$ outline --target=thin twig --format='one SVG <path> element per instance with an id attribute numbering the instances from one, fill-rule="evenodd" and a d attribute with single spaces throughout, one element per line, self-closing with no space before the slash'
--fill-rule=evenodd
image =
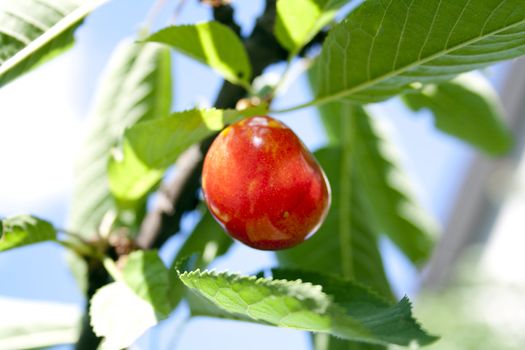
<path id="1" fill-rule="evenodd" d="M 172 23 L 170 24 L 175 24 L 178 18 L 182 12 L 187 2 L 187 0 L 179 0 L 179 1 L 173 12 L 173 14 L 170 22 Z"/>
<path id="2" fill-rule="evenodd" d="M 78 233 L 73 232 L 69 230 L 57 227 L 55 227 L 55 230 L 60 233 L 64 234 L 72 238 L 74 238 L 84 244 L 84 245 L 91 246 L 91 243 L 87 241 L 83 236 Z"/>
<path id="3" fill-rule="evenodd" d="M 145 20 L 143 26 L 148 29 L 152 27 L 155 21 L 160 13 L 162 9 L 166 4 L 168 0 L 157 0 L 151 7 L 149 10 Z"/>
<path id="4" fill-rule="evenodd" d="M 272 92 L 272 97 L 273 97 L 283 88 L 284 84 L 288 79 L 290 73 L 292 69 L 292 65 L 293 57 L 290 57 L 287 61 L 286 66 L 279 80 L 275 85 Z"/>
<path id="5" fill-rule="evenodd" d="M 152 210 L 147 215 L 142 223 L 139 234 L 136 240 L 136 244 L 143 249 L 147 249 L 160 246 L 174 233 L 178 231 L 180 220 L 184 212 L 191 210 L 198 204 L 197 191 L 200 186 L 199 176 L 201 171 L 195 172 L 201 168 L 202 153 L 197 145 L 189 149 L 180 156 L 175 165 L 175 174 L 173 178 L 162 186 L 159 192 L 159 196 Z"/>

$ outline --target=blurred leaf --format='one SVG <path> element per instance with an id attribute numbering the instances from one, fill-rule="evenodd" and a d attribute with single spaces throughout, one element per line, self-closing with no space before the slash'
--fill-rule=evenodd
<path id="1" fill-rule="evenodd" d="M 152 305 L 160 318 L 164 318 L 168 317 L 172 310 L 172 305 L 170 299 L 170 291 L 171 287 L 169 273 L 166 267 L 156 251 L 137 251 L 130 254 L 127 258 L 126 263 L 122 271 L 123 278 L 127 285 L 140 297 Z"/>
<path id="2" fill-rule="evenodd" d="M 119 203 L 134 203 L 138 202 L 157 186 L 164 174 L 165 168 L 156 169 L 146 166 L 137 156 L 126 138 L 122 144 L 122 156 L 115 157 L 115 154 L 110 159 L 108 168 L 109 184 L 110 191 Z"/>
<path id="3" fill-rule="evenodd" d="M 170 54 L 168 49 L 158 44 L 137 44 L 130 40 L 125 40 L 115 50 L 99 85 L 92 110 L 89 117 L 88 134 L 76 165 L 76 182 L 70 219 L 70 228 L 87 236 L 93 235 L 97 230 L 104 215 L 115 205 L 108 187 L 107 166 L 111 149 L 122 136 L 124 129 L 133 125 L 137 122 L 167 116 L 171 105 L 171 79 Z M 125 204 L 137 211 L 142 203 L 136 202 Z"/>
<path id="4" fill-rule="evenodd" d="M 170 270 L 166 267 L 156 251 L 140 251 L 132 252 L 128 257 L 122 270 L 122 280 L 106 286 L 99 290 L 92 299 L 92 305 L 90 311 L 92 319 L 92 325 L 97 335 L 106 337 L 103 349 L 121 349 L 129 346 L 141 336 L 145 331 L 154 326 L 160 321 L 167 318 L 181 300 L 183 292 L 183 286 L 178 278 L 172 278 Z"/>
<path id="5" fill-rule="evenodd" d="M 0 222 L 0 226 L 2 226 L 2 233 L 0 237 L 0 252 L 32 244 L 43 242 L 56 240 L 56 229 L 48 222 L 32 216 L 24 215 L 20 215 L 5 219 Z"/>
<path id="6" fill-rule="evenodd" d="M 69 268 L 69 270 L 77 285 L 80 291 L 84 295 L 86 295 L 88 288 L 88 266 L 85 260 L 73 250 L 67 250 L 65 253 L 65 260 Z"/>
<path id="7" fill-rule="evenodd" d="M 184 296 L 188 303 L 193 314 L 199 314 L 203 313 L 207 315 L 213 314 L 217 317 L 223 317 L 224 311 L 219 309 L 209 301 L 192 293 L 188 293 L 178 276 L 178 270 L 183 265 L 191 266 L 191 269 L 199 268 L 203 269 L 207 268 L 210 263 L 218 257 L 224 255 L 229 249 L 233 243 L 232 239 L 223 230 L 204 206 L 200 206 L 203 214 L 200 220 L 177 253 L 169 270 L 172 287 L 172 292 L 170 300 L 174 308 Z"/>
<path id="8" fill-rule="evenodd" d="M 466 254 L 460 264 L 458 273 L 452 281 L 444 288 L 437 290 L 426 290 L 419 294 L 415 309 L 416 315 L 435 330 L 439 330 L 442 335 L 442 339 L 428 348 L 430 350 L 462 350 L 466 349 L 487 350 L 516 350 L 525 348 L 525 335 L 523 331 L 525 324 L 522 311 L 525 307 L 525 301 L 523 297 L 525 290 L 525 284 L 519 278 L 511 282 L 502 278 L 500 273 L 493 274 L 480 267 L 478 254 Z"/>
<path id="9" fill-rule="evenodd" d="M 277 254 L 281 266 L 298 268 L 321 272 L 327 272 L 343 276 L 346 270 L 350 269 L 350 276 L 357 281 L 373 288 L 389 299 L 393 296 L 384 271 L 376 235 L 370 226 L 370 220 L 363 208 L 362 190 L 357 187 L 350 174 L 345 171 L 345 167 L 351 159 L 351 155 L 340 148 L 327 148 L 315 152 L 315 156 L 324 170 L 330 182 L 332 191 L 332 202 L 327 218 L 317 233 L 300 245 L 294 248 L 280 251 Z"/>
<path id="10" fill-rule="evenodd" d="M 108 0 L 5 0 L 0 3 L 0 88 L 4 85 L 38 65 L 55 56 L 71 46 L 74 41 L 74 32 L 88 14 L 97 7 Z"/>
<path id="11" fill-rule="evenodd" d="M 341 125 L 342 123 L 343 113 L 345 118 L 351 118 L 351 108 L 347 105 L 337 102 L 332 102 L 334 103 L 329 103 L 319 106 L 318 109 L 320 113 L 321 121 L 324 127 L 328 141 L 329 145 L 333 145 L 338 146 L 341 142 Z M 311 80 L 310 84 L 315 84 L 315 80 Z"/>
<path id="12" fill-rule="evenodd" d="M 205 211 L 201 219 L 194 229 L 189 237 L 185 241 L 174 260 L 174 262 L 178 261 L 183 258 L 191 256 L 193 254 L 197 253 L 197 260 L 193 262 L 193 268 L 205 268 L 216 258 L 225 254 L 233 243 L 233 240 L 225 233 L 223 229 L 212 216 L 206 208 Z"/>
<path id="13" fill-rule="evenodd" d="M 436 85 L 428 85 L 418 92 L 410 93 L 403 96 L 405 103 L 413 110 L 429 109 L 434 115 L 436 127 L 443 131 L 459 138 L 491 154 L 501 154 L 509 150 L 512 141 L 510 132 L 503 122 L 503 108 L 496 92 L 489 82 L 481 76 L 476 74 L 464 74 L 454 80 Z"/>
<path id="14" fill-rule="evenodd" d="M 0 298 L 0 342 L 0 349 L 5 350 L 17 349 L 18 350 L 45 347 L 57 345 L 74 343 L 78 338 L 81 315 L 80 310 L 76 306 L 56 303 L 6 298 Z"/>
<path id="15" fill-rule="evenodd" d="M 411 183 L 402 169 L 399 154 L 393 143 L 389 138 L 388 129 L 385 128 L 385 122 L 370 117 L 362 107 L 348 107 L 353 109 L 352 115 L 355 119 L 353 136 L 355 157 L 355 170 L 359 186 L 362 187 L 369 214 L 373 222 L 377 222 L 382 230 L 403 252 L 411 261 L 418 265 L 423 264 L 429 258 L 433 245 L 433 240 L 437 230 L 435 222 L 419 204 L 414 193 Z"/>
<path id="16" fill-rule="evenodd" d="M 100 337 L 104 337 L 104 349 L 111 350 L 118 350 L 129 347 L 146 331 L 157 324 L 159 320 L 156 315 L 154 307 L 136 294 L 123 282 L 114 282 L 103 287 L 96 292 L 92 299 L 90 308 L 91 324 L 96 335 Z"/>
<path id="17" fill-rule="evenodd" d="M 255 115 L 264 114 L 266 110 L 266 106 L 260 106 L 247 109 L 242 111 L 213 109 L 199 110 L 195 109 L 182 112 L 174 113 L 170 116 L 138 124 L 126 131 L 125 137 L 136 152 L 137 156 L 148 166 L 158 168 L 170 166 L 186 148 L 220 131 L 226 124 L 232 123 L 246 117 Z"/>
<path id="18" fill-rule="evenodd" d="M 363 207 L 369 218 L 368 222 L 377 226 L 376 230 L 386 233 L 399 247 L 410 260 L 416 264 L 420 265 L 426 261 L 430 255 L 438 226 L 419 204 L 409 180 L 402 167 L 399 152 L 390 138 L 387 121 L 372 118 L 361 106 L 338 102 L 333 102 L 320 107 L 321 118 L 331 144 L 338 145 L 344 140 L 352 140 L 355 166 L 353 168 L 356 178 L 356 188 L 362 193 Z M 344 119 L 353 119 L 350 137 L 341 135 Z M 316 85 L 316 75 L 310 75 L 312 85 Z"/>
<path id="19" fill-rule="evenodd" d="M 159 181 L 164 171 L 177 160 L 180 155 L 193 144 L 200 142 L 218 132 L 228 123 L 232 123 L 246 116 L 266 113 L 266 106 L 259 106 L 242 111 L 213 109 L 201 110 L 196 109 L 174 113 L 170 116 L 140 123 L 127 130 L 123 144 L 123 158 L 111 158 L 109 169 L 109 177 L 111 192 L 121 201 L 132 201 L 142 197 Z"/>
<path id="20" fill-rule="evenodd" d="M 251 65 L 246 51 L 239 37 L 228 27 L 218 22 L 213 21 L 189 25 L 172 26 L 161 30 L 148 38 L 147 41 L 157 42 L 169 45 L 180 52 L 193 58 L 209 66 L 218 72 L 227 80 L 235 84 L 245 85 L 248 84 L 251 77 Z"/>
<path id="21" fill-rule="evenodd" d="M 277 13 L 274 32 L 280 44 L 294 54 L 304 45 L 310 41 L 321 29 L 332 21 L 341 7 L 342 7 L 351 0 L 278 0 L 276 5 L 277 9 Z"/>
<path id="22" fill-rule="evenodd" d="M 350 295 L 345 295 L 346 291 L 346 283 L 342 280 L 331 276 L 318 273 L 307 272 L 298 270 L 273 269 L 273 277 L 283 279 L 300 279 L 304 282 L 309 282 L 315 284 L 323 285 L 323 291 L 329 294 L 336 295 L 337 301 L 343 303 L 349 312 L 355 312 L 359 306 L 352 304 L 354 299 L 363 299 L 363 296 L 357 297 Z M 314 346 L 315 350 L 377 350 L 386 349 L 385 345 L 372 344 L 350 341 L 325 334 L 319 333 L 313 334 L 314 340 Z M 375 302 L 379 302 L 383 301 L 387 304 L 392 302 L 383 300 L 383 296 L 375 295 L 369 290 L 368 293 L 372 293 L 373 298 Z M 350 300 L 350 303 L 343 302 L 343 300 Z M 342 296 L 344 299 L 340 300 Z"/>
<path id="23" fill-rule="evenodd" d="M 423 331 L 411 316 L 410 302 L 405 298 L 396 305 L 392 305 L 366 289 L 352 282 L 324 276 L 315 273 L 305 274 L 294 272 L 279 272 L 278 276 L 284 274 L 288 276 L 300 276 L 306 280 L 311 279 L 313 283 L 322 282 L 322 286 L 299 280 L 292 281 L 242 276 L 224 272 L 197 271 L 181 273 L 180 277 L 184 284 L 196 292 L 210 300 L 220 308 L 234 315 L 234 319 L 241 317 L 248 317 L 260 323 L 309 331 L 327 333 L 352 340 L 382 344 L 391 343 L 405 345 L 415 341 L 423 345 L 434 341 L 435 337 L 430 336 Z"/>
<path id="24" fill-rule="evenodd" d="M 317 151 L 315 155 L 328 177 L 332 190 L 332 201 L 329 213 L 324 223 L 316 234 L 298 247 L 278 252 L 277 256 L 281 265 L 321 272 L 328 271 L 338 275 L 343 275 L 343 264 L 345 260 L 352 260 L 346 264 L 351 266 L 352 276 L 355 280 L 373 288 L 389 299 L 393 297 L 384 269 L 378 245 L 377 236 L 370 218 L 363 207 L 363 190 L 358 186 L 352 166 L 353 161 L 351 143 L 346 141 L 341 147 L 328 148 Z M 326 124 L 334 127 L 327 128 L 330 144 L 339 145 L 341 139 L 350 141 L 351 127 L 350 116 L 341 114 L 349 112 L 342 110 L 334 103 L 322 106 L 322 116 L 337 116 L 337 118 L 324 118 L 323 122 L 330 120 L 337 120 L 340 125 Z M 324 334 L 314 334 L 313 345 L 316 350 L 369 350 L 384 349 L 384 346 L 352 342 Z M 342 119 L 347 117 L 345 125 L 341 125 Z M 342 239 L 346 234 L 350 239 Z M 310 257 L 305 261 L 304 256 Z"/>
<path id="25" fill-rule="evenodd" d="M 522 0 L 414 0 L 409 2 L 392 0 L 366 0 L 343 21 L 333 27 L 323 45 L 322 52 L 313 69 L 318 69 L 320 80 L 316 87 L 316 101 L 320 103 L 343 99 L 359 102 L 370 102 L 383 100 L 406 90 L 413 82 L 429 83 L 447 80 L 460 73 L 484 67 L 496 62 L 525 55 L 525 7 Z"/>

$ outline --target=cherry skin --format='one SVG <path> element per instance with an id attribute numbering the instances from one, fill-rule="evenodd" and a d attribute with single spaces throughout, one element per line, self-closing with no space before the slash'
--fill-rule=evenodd
<path id="1" fill-rule="evenodd" d="M 291 129 L 282 123 L 267 116 L 255 116 L 237 122 L 224 129 L 213 142 L 205 157 L 202 174 L 202 186 L 206 203 L 213 216 L 232 237 L 254 248 L 264 250 L 276 250 L 290 248 L 302 242 L 314 233 L 322 223 L 327 213 L 330 203 L 330 187 L 323 170 L 312 155 Z"/>

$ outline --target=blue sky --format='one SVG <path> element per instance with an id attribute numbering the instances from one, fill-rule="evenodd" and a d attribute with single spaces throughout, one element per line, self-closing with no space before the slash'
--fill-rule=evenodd
<path id="1" fill-rule="evenodd" d="M 5 166 L 0 183 L 0 215 L 5 216 L 22 213 L 32 213 L 48 219 L 60 226 L 65 225 L 72 188 L 73 178 L 72 167 L 75 151 L 79 146 L 90 104 L 95 91 L 97 79 L 114 47 L 120 40 L 135 33 L 150 5 L 149 1 L 114 0 L 94 13 L 77 33 L 77 45 L 66 54 L 0 90 L 0 103 L 2 110 L 0 117 L 0 156 Z M 394 137 L 403 152 L 407 171 L 419 186 L 422 203 L 443 223 L 449 214 L 450 204 L 462 178 L 465 166 L 472 155 L 470 148 L 455 140 L 434 130 L 431 117 L 427 113 L 409 114 L 397 99 L 372 107 L 378 118 L 392 121 Z M 52 244 L 42 244 L 0 254 L 0 296 L 8 296 L 82 304 L 83 299 L 67 269 L 62 249 Z M 179 349 L 195 348 L 200 349 L 210 345 L 210 340 L 219 348 L 244 349 L 249 345 L 251 349 L 284 348 L 304 348 L 309 340 L 303 333 L 242 323 L 200 319 L 191 322 L 182 334 Z M 221 82 L 220 78 L 207 68 L 177 54 L 173 61 L 175 102 L 174 110 L 182 110 L 198 103 L 211 104 Z M 229 257 L 217 261 L 216 267 L 249 273 L 274 263 L 271 254 L 236 245 Z M 297 132 L 309 147 L 314 149 L 323 145 L 325 138 L 319 131 L 321 127 L 313 108 L 278 116 Z M 384 245 L 388 262 L 388 270 L 399 294 L 413 294 L 417 284 L 415 272 L 389 243 Z M 305 78 L 301 77 L 276 103 L 275 108 L 291 106 L 309 99 L 309 91 Z M 262 10 L 263 0 L 253 1 L 236 1 L 237 17 L 245 32 L 249 32 L 253 24 L 252 19 Z M 175 322 L 169 321 L 142 339 L 142 345 L 167 344 L 173 337 Z M 178 22 L 188 23 L 210 19 L 209 10 L 196 5 L 197 1 L 189 1 Z M 156 24 L 167 22 L 172 6 L 168 6 Z M 169 256 L 175 244 L 166 248 L 162 255 Z M 280 65 L 270 68 L 271 72 L 283 71 Z M 253 339 L 265 339 L 259 343 Z"/>

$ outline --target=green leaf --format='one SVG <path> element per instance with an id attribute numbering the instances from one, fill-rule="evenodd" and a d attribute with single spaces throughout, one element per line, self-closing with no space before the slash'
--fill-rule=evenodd
<path id="1" fill-rule="evenodd" d="M 137 251 L 130 254 L 122 271 L 123 279 L 130 288 L 140 297 L 152 305 L 161 318 L 167 318 L 172 310 L 172 305 L 170 299 L 170 288 L 171 290 L 170 278 L 168 270 L 156 251 Z"/>
<path id="2" fill-rule="evenodd" d="M 0 298 L 0 338 L 0 349 L 30 349 L 53 346 L 63 344 L 70 344 L 76 342 L 78 338 L 81 315 L 80 310 L 76 306 L 64 304 L 36 301 L 30 301 L 18 299 L 4 298 Z"/>
<path id="3" fill-rule="evenodd" d="M 381 231 L 387 234 L 415 264 L 422 264 L 430 255 L 437 229 L 434 221 L 423 209 L 418 203 L 400 161 L 399 152 L 390 138 L 386 122 L 374 119 L 361 107 L 346 102 L 333 102 L 319 106 L 320 116 L 331 145 L 343 145 L 351 141 L 351 147 L 355 153 L 353 174 L 356 178 L 355 191 L 362 193 L 363 207 L 369 218 L 368 222 L 376 232 Z M 319 82 L 319 72 L 309 71 L 310 86 L 316 86 Z M 349 124 L 350 119 L 350 130 L 344 134 L 345 126 Z"/>
<path id="4" fill-rule="evenodd" d="M 159 322 L 154 307 L 135 293 L 123 282 L 113 282 L 103 287 L 96 292 L 92 299 L 90 308 L 91 324 L 96 335 L 105 338 L 103 345 L 105 350 L 118 350 L 129 347 L 146 331 L 150 328 L 154 326 Z"/>
<path id="5" fill-rule="evenodd" d="M 56 240 L 56 231 L 50 223 L 36 217 L 25 215 L 21 215 L 17 216 L 11 217 L 0 222 L 2 229 L 2 233 L 0 237 L 0 252 L 15 248 L 37 243 Z"/>
<path id="6" fill-rule="evenodd" d="M 511 134 L 503 121 L 503 109 L 497 93 L 486 79 L 479 75 L 473 74 L 464 74 L 454 80 L 436 85 L 428 85 L 421 89 L 419 93 L 415 92 L 404 95 L 403 100 L 413 110 L 430 109 L 434 115 L 436 127 L 443 131 L 459 138 L 491 154 L 501 154 L 509 150 L 512 142 Z"/>
<path id="7" fill-rule="evenodd" d="M 358 342 L 353 342 L 331 336 L 327 334 L 322 334 L 318 333 L 313 335 L 314 339 L 313 344 L 315 350 L 379 350 L 387 348 L 382 345 L 360 343 Z"/>
<path id="8" fill-rule="evenodd" d="M 349 114 L 350 110 L 346 104 L 335 102 L 321 105 L 318 107 L 320 114 L 321 119 L 328 141 L 329 145 L 335 146 L 340 145 L 342 137 L 341 134 L 341 126 L 343 115 L 344 113 L 346 118 L 351 118 L 351 115 Z"/>
<path id="9" fill-rule="evenodd" d="M 342 6 L 349 2 L 349 0 L 279 0 L 276 5 L 277 11 L 274 33 L 281 45 L 287 49 L 293 54 L 312 39 L 321 29 L 332 21 Z"/>
<path id="10" fill-rule="evenodd" d="M 88 264 L 85 259 L 76 252 L 72 250 L 67 250 L 64 257 L 67 264 L 70 272 L 79 290 L 83 295 L 87 295 L 88 287 Z"/>
<path id="11" fill-rule="evenodd" d="M 158 44 L 137 44 L 128 39 L 121 43 L 114 52 L 100 82 L 89 119 L 88 133 L 76 165 L 76 181 L 70 220 L 70 228 L 87 236 L 93 235 L 97 230 L 104 215 L 115 206 L 108 185 L 108 172 L 107 168 L 111 150 L 122 136 L 124 129 L 133 125 L 137 122 L 168 116 L 171 105 L 171 79 L 170 54 L 168 49 Z M 138 198 L 135 202 L 118 203 L 137 211 L 140 206 L 142 198 Z"/>
<path id="12" fill-rule="evenodd" d="M 404 91 L 416 82 L 429 83 L 447 80 L 460 73 L 480 68 L 496 62 L 520 56 L 525 54 L 525 7 L 522 0 L 413 0 L 407 1 L 385 0 L 366 0 L 339 25 L 334 26 L 324 43 L 322 52 L 315 66 L 320 78 L 316 93 L 317 103 L 324 103 L 344 98 L 359 102 L 380 101 Z"/>
<path id="13" fill-rule="evenodd" d="M 376 226 L 375 230 L 385 233 L 405 254 L 414 263 L 420 265 L 428 259 L 432 250 L 434 238 L 437 231 L 437 224 L 419 204 L 409 180 L 402 167 L 398 151 L 390 137 L 387 126 L 386 121 L 372 118 L 363 108 L 352 104 L 335 102 L 321 106 L 321 118 L 332 143 L 336 145 L 342 142 L 344 138 L 340 136 L 343 120 L 347 118 L 354 119 L 351 138 L 353 144 L 355 156 L 354 161 L 356 165 L 353 169 L 356 177 L 356 186 L 362 194 L 364 211 L 368 214 L 370 223 Z"/>
<path id="14" fill-rule="evenodd" d="M 323 291 L 333 297 L 335 302 L 343 306 L 349 314 L 356 315 L 365 315 L 369 314 L 367 303 L 378 305 L 385 307 L 393 303 L 372 291 L 362 287 L 356 288 L 351 287 L 352 282 L 334 276 L 308 271 L 281 269 L 273 269 L 273 278 L 293 280 L 299 279 L 305 282 L 323 286 Z M 363 350 L 380 349 L 385 349 L 380 345 L 359 343 L 346 341 L 332 336 L 329 346 L 329 350 L 340 349 Z M 405 322 L 413 327 L 410 331 L 417 335 L 421 330 L 420 326 L 411 314 L 406 316 Z M 406 297 L 400 303 L 404 302 L 410 303 Z M 398 332 L 392 329 L 392 334 Z M 435 339 L 435 337 L 429 336 Z"/>
<path id="15" fill-rule="evenodd" d="M 200 209 L 203 213 L 202 217 L 182 246 L 177 253 L 169 270 L 172 286 L 172 292 L 170 300 L 174 308 L 184 296 L 190 307 L 193 314 L 204 314 L 208 315 L 213 314 L 217 317 L 222 317 L 224 312 L 205 299 L 192 293 L 185 293 L 185 289 L 178 276 L 178 269 L 183 265 L 191 266 L 192 269 L 197 268 L 203 269 L 207 268 L 210 263 L 218 257 L 224 255 L 229 249 L 233 243 L 232 239 L 223 230 L 207 210 L 203 204 Z"/>
<path id="16" fill-rule="evenodd" d="M 278 252 L 277 255 L 281 266 L 299 268 L 322 272 L 326 271 L 343 276 L 346 270 L 350 269 L 350 275 L 357 281 L 373 288 L 386 297 L 392 298 L 392 294 L 384 270 L 378 246 L 377 237 L 370 224 L 370 220 L 363 208 L 362 190 L 357 187 L 357 183 L 347 171 L 351 170 L 344 166 L 352 159 L 350 153 L 340 148 L 333 147 L 320 150 L 314 154 L 328 177 L 332 190 L 332 202 L 327 218 L 317 233 L 300 245 L 294 248 Z M 344 193 L 349 191 L 352 186 L 351 193 Z"/>
<path id="17" fill-rule="evenodd" d="M 162 178 L 166 168 L 157 169 L 146 166 L 137 156 L 127 140 L 123 140 L 121 155 L 116 156 L 114 153 L 110 159 L 108 168 L 109 186 L 111 192 L 114 198 L 120 203 L 133 203 L 140 202 L 150 192 L 155 188 Z"/>
<path id="18" fill-rule="evenodd" d="M 351 161 L 351 150 L 338 147 L 332 147 L 319 150 L 314 154 L 328 177 L 332 190 L 332 201 L 329 213 L 324 223 L 316 234 L 300 245 L 294 248 L 278 252 L 277 255 L 281 266 L 305 269 L 320 272 L 329 271 L 334 274 L 343 275 L 344 260 L 352 259 L 345 264 L 352 266 L 352 277 L 357 281 L 371 287 L 385 297 L 391 299 L 393 295 L 385 273 L 378 244 L 377 235 L 370 223 L 370 218 L 364 210 L 363 205 L 362 191 L 351 174 L 344 174 L 344 157 Z M 315 350 L 373 350 L 384 349 L 383 345 L 377 345 L 358 343 L 323 334 L 314 334 L 314 344 Z M 349 183 L 351 187 L 351 195 L 346 195 L 340 190 L 346 188 Z M 350 236 L 348 240 L 341 239 L 346 235 Z M 305 255 L 310 258 L 304 260 Z M 340 128 L 337 133 L 342 133 Z"/>
<path id="19" fill-rule="evenodd" d="M 355 119 L 353 138 L 355 142 L 355 161 L 357 165 L 355 169 L 359 185 L 366 194 L 365 199 L 371 219 L 378 223 L 379 227 L 403 252 L 411 261 L 418 265 L 423 264 L 429 257 L 433 247 L 433 242 L 437 232 L 436 223 L 419 204 L 407 176 L 402 169 L 400 159 L 394 144 L 389 138 L 388 130 L 383 121 L 370 117 L 363 108 L 356 106 L 352 112 Z"/>
<path id="20" fill-rule="evenodd" d="M 106 337 L 105 346 L 111 349 L 121 349 L 129 346 L 147 330 L 155 325 L 160 321 L 167 318 L 179 303 L 183 295 L 183 286 L 177 276 L 166 267 L 156 251 L 135 251 L 128 256 L 122 271 L 122 279 L 103 288 L 96 293 L 92 300 L 92 305 L 90 310 L 92 318 L 92 324 L 97 335 Z"/>
<path id="21" fill-rule="evenodd" d="M 75 30 L 86 16 L 94 9 L 108 0 L 89 0 L 85 1 L 77 0 L 5 0 L 0 5 L 0 87 L 11 81 L 66 49 L 72 45 L 74 41 L 73 35 Z"/>
<path id="22" fill-rule="evenodd" d="M 196 268 L 205 268 L 216 258 L 225 254 L 233 243 L 233 240 L 226 234 L 222 228 L 212 216 L 206 208 L 201 219 L 194 229 L 189 237 L 185 241 L 174 260 L 176 262 L 183 258 L 188 257 L 198 252 L 197 260 L 192 262 L 192 265 Z M 174 264 L 171 268 L 175 268 Z"/>
<path id="23" fill-rule="evenodd" d="M 115 197 L 122 201 L 133 201 L 146 195 L 159 180 L 166 169 L 175 162 L 180 155 L 192 145 L 202 141 L 219 131 L 228 123 L 234 122 L 246 116 L 265 114 L 266 106 L 259 106 L 242 111 L 213 109 L 203 110 L 191 110 L 174 113 L 170 116 L 140 123 L 127 130 L 125 134 L 123 153 L 122 157 L 113 157 L 110 162 L 109 169 L 109 181 L 111 190 Z"/>
<path id="24" fill-rule="evenodd" d="M 327 333 L 346 339 L 381 344 L 390 343 L 404 345 L 414 342 L 424 345 L 434 341 L 435 337 L 430 336 L 423 331 L 412 317 L 409 300 L 405 298 L 397 304 L 392 305 L 355 283 L 318 275 L 314 273 L 305 275 L 314 281 L 323 281 L 323 286 L 297 280 L 292 281 L 242 276 L 228 273 L 220 273 L 196 270 L 182 273 L 180 277 L 184 284 L 225 311 L 234 315 L 250 318 L 260 323 L 315 332 Z"/>
<path id="25" fill-rule="evenodd" d="M 125 137 L 136 152 L 137 156 L 148 166 L 156 168 L 161 168 L 169 166 L 176 160 L 181 153 L 192 145 L 201 141 L 211 136 L 229 124 L 249 116 L 265 114 L 267 106 L 257 106 L 240 111 L 236 110 L 206 109 L 201 111 L 196 109 L 175 113 L 170 116 L 138 124 L 126 131 Z"/>
<path id="26" fill-rule="evenodd" d="M 244 85 L 249 85 L 249 81 L 251 77 L 251 65 L 246 51 L 239 37 L 228 27 L 218 22 L 213 21 L 189 25 L 172 26 L 161 30 L 148 38 L 147 41 L 157 42 L 169 45 L 180 52 L 193 58 L 209 66 L 218 72 L 227 80 L 235 84 Z"/>

